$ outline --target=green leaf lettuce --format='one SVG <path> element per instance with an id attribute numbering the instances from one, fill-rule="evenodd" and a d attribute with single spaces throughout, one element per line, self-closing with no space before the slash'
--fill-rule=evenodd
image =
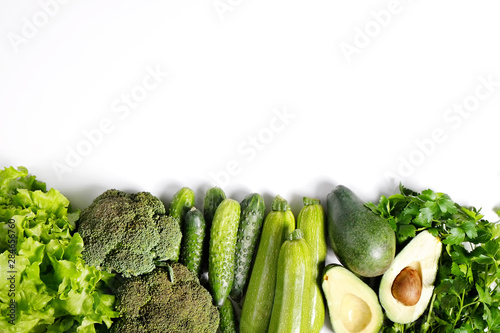
<path id="1" fill-rule="evenodd" d="M 16 168 L 10 167 L 0 171 L 0 332 L 96 332 L 95 324 L 104 324 L 109 327 L 118 314 L 114 309 L 114 296 L 104 293 L 104 287 L 112 275 L 85 264 L 81 256 L 84 245 L 80 235 L 73 231 L 80 212 L 71 210 L 69 200 L 55 189 L 46 190 L 46 185 L 30 175 L 25 167 Z M 15 313 L 11 308 L 15 301 Z"/>

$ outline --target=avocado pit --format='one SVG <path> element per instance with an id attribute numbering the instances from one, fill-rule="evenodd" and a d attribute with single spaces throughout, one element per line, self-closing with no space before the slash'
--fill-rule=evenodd
<path id="1" fill-rule="evenodd" d="M 413 306 L 418 303 L 420 299 L 422 291 L 422 280 L 421 273 L 416 269 L 410 266 L 406 266 L 396 277 L 392 285 L 391 291 L 394 298 L 403 304 L 407 306 Z"/>

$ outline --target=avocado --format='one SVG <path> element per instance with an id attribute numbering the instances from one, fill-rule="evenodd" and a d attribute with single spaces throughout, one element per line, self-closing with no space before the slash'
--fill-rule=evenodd
<path id="1" fill-rule="evenodd" d="M 428 305 L 433 293 L 434 283 L 438 268 L 438 263 L 442 248 L 442 244 L 439 238 L 434 236 L 425 229 L 415 236 L 396 256 L 391 265 L 382 277 L 379 288 L 379 298 L 388 318 L 393 322 L 403 324 L 410 323 L 418 319 L 424 312 Z"/>
<path id="2" fill-rule="evenodd" d="M 395 255 L 396 249 L 396 240 L 395 233 L 388 221 L 371 211 L 355 193 L 343 185 L 338 185 L 327 195 L 327 228 L 330 245 L 341 264 L 354 273 L 363 277 L 373 277 L 382 275 L 389 267 Z"/>
<path id="3" fill-rule="evenodd" d="M 378 332 L 382 326 L 384 318 L 382 309 L 378 301 L 377 294 L 366 284 L 359 278 L 347 269 L 337 264 L 331 264 L 325 267 L 323 277 L 322 288 L 326 300 L 332 326 L 335 333 L 374 333 Z"/>

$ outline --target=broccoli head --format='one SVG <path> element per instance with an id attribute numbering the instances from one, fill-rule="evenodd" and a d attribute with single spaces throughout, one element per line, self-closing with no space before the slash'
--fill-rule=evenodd
<path id="1" fill-rule="evenodd" d="M 94 199 L 90 205 L 82 211 L 78 224 L 78 231 L 82 237 L 85 245 L 82 255 L 87 264 L 109 272 L 119 273 L 126 277 L 135 276 L 150 272 L 156 267 L 154 262 L 161 261 L 178 261 L 182 234 L 178 221 L 167 215 L 165 207 L 161 200 L 148 192 L 141 192 L 131 194 L 114 189 L 106 191 Z"/>
<path id="2" fill-rule="evenodd" d="M 115 292 L 116 300 L 116 310 L 120 312 L 120 316 L 111 327 L 111 333 L 154 333 L 158 332 L 183 333 L 187 332 L 194 333 L 217 332 L 220 318 L 218 309 L 213 305 L 210 293 L 199 282 L 198 278 L 184 266 L 178 263 L 174 263 L 167 267 L 159 267 L 150 273 L 135 277 L 121 279 Z"/>

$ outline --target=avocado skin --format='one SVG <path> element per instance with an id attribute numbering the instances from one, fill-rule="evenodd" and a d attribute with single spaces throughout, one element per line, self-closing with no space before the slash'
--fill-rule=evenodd
<path id="1" fill-rule="evenodd" d="M 357 275 L 365 277 L 373 277 L 381 275 L 388 269 L 395 256 L 396 248 L 396 241 L 395 234 L 390 225 L 386 220 L 372 212 L 358 196 L 348 188 L 342 185 L 337 185 L 327 196 L 327 228 L 330 244 L 339 261 L 347 268 Z"/>

